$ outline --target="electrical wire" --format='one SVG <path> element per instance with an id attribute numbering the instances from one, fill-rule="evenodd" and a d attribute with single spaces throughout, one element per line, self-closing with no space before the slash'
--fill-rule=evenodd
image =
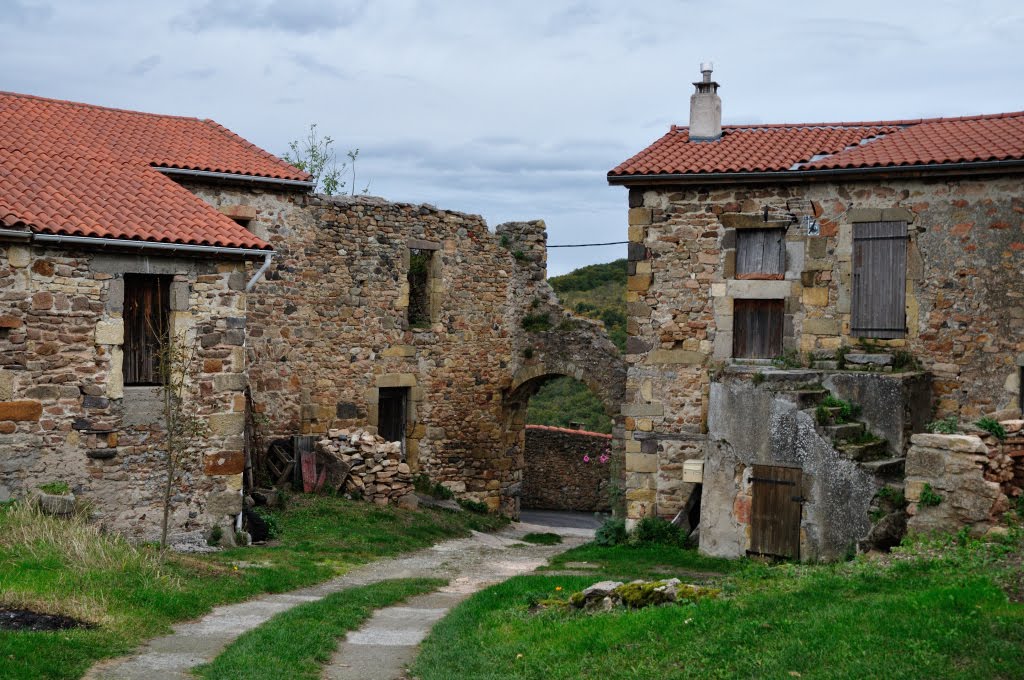
<path id="1" fill-rule="evenodd" d="M 547 245 L 546 248 L 571 248 L 584 247 L 603 246 L 627 244 L 631 242 L 628 241 L 621 241 L 617 242 L 594 243 L 576 244 L 569 244 Z"/>

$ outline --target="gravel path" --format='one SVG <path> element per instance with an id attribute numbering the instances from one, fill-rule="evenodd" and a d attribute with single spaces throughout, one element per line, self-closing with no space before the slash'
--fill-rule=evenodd
<path id="1" fill-rule="evenodd" d="M 515 523 L 492 535 L 475 532 L 468 538 L 447 541 L 405 556 L 373 562 L 325 583 L 283 594 L 264 596 L 237 604 L 218 607 L 200 620 L 176 625 L 170 635 L 149 641 L 132 656 L 102 662 L 85 674 L 85 680 L 157 680 L 189 678 L 192 667 L 211 661 L 239 635 L 260 625 L 279 612 L 344 589 L 390 579 L 429 577 L 449 579 L 449 585 L 437 592 L 413 598 L 399 606 L 378 610 L 366 624 L 342 641 L 323 677 L 334 679 L 356 678 L 363 680 L 400 678 L 430 627 L 454 605 L 480 589 L 541 566 L 554 555 L 588 541 L 594 530 Z M 517 539 L 530 532 L 554 532 L 564 536 L 562 545 L 540 546 L 523 543 Z"/>

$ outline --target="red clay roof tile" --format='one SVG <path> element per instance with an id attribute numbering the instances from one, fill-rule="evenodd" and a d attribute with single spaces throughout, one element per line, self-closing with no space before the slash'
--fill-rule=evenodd
<path id="1" fill-rule="evenodd" d="M 661 138 L 608 173 L 610 178 L 640 175 L 696 175 L 712 173 L 741 173 L 930 165 L 1006 160 L 1024 160 L 1024 111 L 983 116 L 866 122 L 783 124 L 752 126 L 723 126 L 723 136 L 714 142 L 690 142 L 687 128 L 674 126 Z"/>
<path id="2" fill-rule="evenodd" d="M 247 248 L 269 248 L 266 243 L 151 166 L 211 171 L 308 182 L 309 175 L 255 146 L 213 121 L 135 112 L 17 94 L 0 92 L 0 225 L 25 226 L 42 233 Z"/>

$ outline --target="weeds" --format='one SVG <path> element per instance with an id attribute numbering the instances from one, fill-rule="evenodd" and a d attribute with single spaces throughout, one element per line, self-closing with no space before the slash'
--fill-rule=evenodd
<path id="1" fill-rule="evenodd" d="M 836 351 L 835 356 L 837 363 L 837 368 L 841 370 L 846 369 L 846 356 L 850 353 L 851 349 L 850 347 L 845 345 L 840 347 Z"/>
<path id="2" fill-rule="evenodd" d="M 39 486 L 38 489 L 46 494 L 57 495 L 65 495 L 70 493 L 70 487 L 66 482 L 60 481 L 54 481 Z"/>
<path id="3" fill-rule="evenodd" d="M 927 507 L 933 507 L 939 505 L 944 498 L 935 492 L 929 483 L 925 483 L 919 497 L 919 505 Z"/>
<path id="4" fill-rule="evenodd" d="M 432 482 L 428 475 L 424 474 L 419 474 L 413 479 L 414 487 L 416 491 L 435 498 L 448 500 L 454 498 L 454 493 L 448 488 L 439 482 Z"/>
<path id="5" fill-rule="evenodd" d="M 974 425 L 980 429 L 987 432 L 1001 441 L 1005 440 L 1007 436 L 1007 432 L 1001 423 L 990 417 L 984 417 L 975 422 Z"/>
<path id="6" fill-rule="evenodd" d="M 939 434 L 945 434 L 949 435 L 956 434 L 960 431 L 958 421 L 955 416 L 950 416 L 946 418 L 929 422 L 926 426 L 928 432 Z"/>
<path id="7" fill-rule="evenodd" d="M 792 369 L 804 367 L 804 357 L 796 350 L 791 349 L 784 351 L 782 355 L 772 360 L 772 364 L 777 367 L 785 369 Z"/>
<path id="8" fill-rule="evenodd" d="M 551 322 L 548 314 L 544 313 L 532 313 L 524 316 L 521 322 L 521 327 L 528 332 L 543 332 L 551 329 Z"/>

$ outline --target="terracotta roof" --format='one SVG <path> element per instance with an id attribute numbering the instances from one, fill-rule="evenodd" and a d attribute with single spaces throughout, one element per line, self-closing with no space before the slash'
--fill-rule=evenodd
<path id="1" fill-rule="evenodd" d="M 7 227 L 25 227 L 40 233 L 248 248 L 269 248 L 267 244 L 163 174 L 154 167 L 199 170 L 278 179 L 307 181 L 310 176 L 241 138 L 213 121 L 127 111 L 25 95 L 0 92 L 0 224 Z"/>
<path id="2" fill-rule="evenodd" d="M 557 432 L 575 435 L 593 437 L 612 439 L 613 435 L 603 433 L 551 426 L 527 424 L 525 429 L 529 429 Z"/>
<path id="3" fill-rule="evenodd" d="M 627 177 L 635 175 L 697 175 L 711 173 L 741 173 L 911 166 L 1010 160 L 1024 160 L 1024 111 L 983 116 L 866 122 L 787 124 L 754 126 L 724 125 L 722 137 L 714 142 L 689 142 L 688 128 L 674 126 L 661 138 L 608 173 L 609 177 Z"/>

